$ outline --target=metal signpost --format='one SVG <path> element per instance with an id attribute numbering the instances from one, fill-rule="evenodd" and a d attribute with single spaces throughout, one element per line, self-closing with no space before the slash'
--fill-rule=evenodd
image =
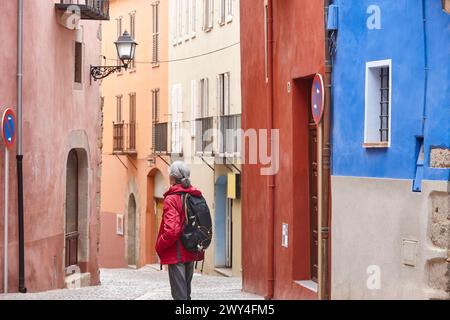
<path id="1" fill-rule="evenodd" d="M 318 239 L 318 289 L 319 297 L 322 297 L 323 293 L 323 277 L 322 272 L 323 266 L 322 259 L 323 255 L 322 232 L 322 222 L 323 200 L 322 182 L 323 172 L 322 147 L 323 141 L 322 120 L 325 104 L 325 94 L 323 77 L 319 74 L 316 74 L 313 81 L 311 92 L 311 110 L 314 121 L 317 126 L 317 147 L 318 169 L 318 232 L 319 230 Z"/>
<path id="2" fill-rule="evenodd" d="M 2 117 L 1 126 L 2 137 L 5 144 L 5 176 L 4 187 L 4 293 L 8 293 L 8 209 L 9 187 L 9 149 L 14 145 L 16 129 L 15 127 L 16 121 L 15 115 L 12 109 L 8 108 L 5 111 Z"/>

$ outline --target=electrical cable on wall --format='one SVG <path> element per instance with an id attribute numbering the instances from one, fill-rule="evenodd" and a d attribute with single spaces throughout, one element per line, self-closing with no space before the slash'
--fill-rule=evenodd
<path id="1" fill-rule="evenodd" d="M 237 42 L 228 46 L 215 50 L 205 53 L 184 58 L 170 60 L 153 62 L 155 61 L 135 61 L 136 64 L 156 64 L 169 63 L 185 61 L 194 59 L 212 54 L 225 50 L 238 45 L 241 43 Z M 112 61 L 117 61 L 117 59 L 113 59 L 104 57 L 105 60 Z"/>

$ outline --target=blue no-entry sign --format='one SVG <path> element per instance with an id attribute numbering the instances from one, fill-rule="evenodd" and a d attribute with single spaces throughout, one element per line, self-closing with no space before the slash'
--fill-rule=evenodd
<path id="1" fill-rule="evenodd" d="M 311 103 L 312 113 L 314 120 L 317 126 L 320 123 L 323 115 L 324 109 L 325 94 L 324 89 L 324 84 L 322 76 L 320 74 L 316 74 L 315 78 L 314 78 L 312 87 L 311 96 Z"/>
<path id="2" fill-rule="evenodd" d="M 3 115 L 1 124 L 2 134 L 3 141 L 4 141 L 7 148 L 11 148 L 14 145 L 16 133 L 16 118 L 13 110 L 9 108 L 7 109 L 6 109 Z"/>

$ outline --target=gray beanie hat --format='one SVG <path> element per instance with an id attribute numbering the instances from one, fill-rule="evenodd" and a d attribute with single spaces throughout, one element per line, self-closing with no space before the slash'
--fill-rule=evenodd
<path id="1" fill-rule="evenodd" d="M 169 176 L 175 178 L 177 184 L 182 184 L 183 188 L 188 188 L 191 186 L 190 175 L 190 170 L 188 166 L 185 162 L 180 161 L 176 161 L 170 166 L 169 171 Z"/>

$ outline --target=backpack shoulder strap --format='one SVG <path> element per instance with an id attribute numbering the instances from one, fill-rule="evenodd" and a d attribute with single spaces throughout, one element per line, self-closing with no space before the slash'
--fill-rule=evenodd
<path id="1" fill-rule="evenodd" d="M 187 200 L 189 195 L 190 194 L 184 193 L 181 194 L 182 204 L 182 209 L 184 213 L 185 217 L 185 224 L 187 224 L 189 220 L 188 217 L 189 217 L 188 212 Z"/>

